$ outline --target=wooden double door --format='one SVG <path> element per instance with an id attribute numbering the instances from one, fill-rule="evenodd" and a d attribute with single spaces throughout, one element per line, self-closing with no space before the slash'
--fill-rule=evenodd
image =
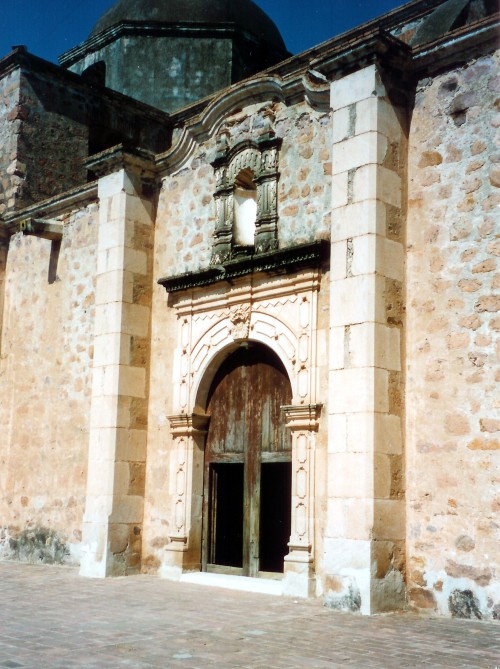
<path id="1" fill-rule="evenodd" d="M 211 417 L 207 438 L 205 456 L 202 566 L 204 570 L 253 576 L 283 572 L 284 557 L 288 552 L 291 522 L 291 438 L 283 423 L 281 407 L 291 403 L 291 386 L 286 372 L 278 357 L 268 347 L 249 343 L 242 346 L 227 358 L 218 371 L 209 392 L 207 411 Z"/>

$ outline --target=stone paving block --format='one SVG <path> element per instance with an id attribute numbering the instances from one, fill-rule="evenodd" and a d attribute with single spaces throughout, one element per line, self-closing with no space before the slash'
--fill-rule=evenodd
<path id="1" fill-rule="evenodd" d="M 500 625 L 490 622 L 419 618 L 413 615 L 382 615 L 369 618 L 337 613 L 323 607 L 321 600 L 297 600 L 163 581 L 150 575 L 102 580 L 81 579 L 75 570 L 0 562 L 0 582 L 2 586 L 2 603 L 0 609 L 0 668 L 41 669 L 208 669 L 328 669 L 352 667 L 358 669 L 419 669 L 449 667 L 456 669 L 493 669 L 500 664 Z"/>

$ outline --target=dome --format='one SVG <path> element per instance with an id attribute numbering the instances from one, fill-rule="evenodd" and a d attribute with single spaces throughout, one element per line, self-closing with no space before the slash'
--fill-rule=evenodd
<path id="1" fill-rule="evenodd" d="M 204 24 L 234 23 L 237 27 L 250 33 L 262 41 L 274 46 L 275 49 L 286 52 L 286 48 L 279 31 L 271 19 L 251 0 L 119 0 L 98 20 L 91 33 L 91 37 L 121 22 L 146 22 Z"/>

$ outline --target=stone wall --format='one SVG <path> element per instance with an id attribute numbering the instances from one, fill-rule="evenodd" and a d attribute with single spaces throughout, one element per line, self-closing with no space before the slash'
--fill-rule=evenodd
<path id="1" fill-rule="evenodd" d="M 17 112 L 20 93 L 20 72 L 15 70 L 0 78 L 0 218 L 4 215 L 8 209 L 14 206 L 17 193 L 23 180 L 25 166 L 19 163 L 17 156 L 18 133 L 21 122 Z"/>
<path id="2" fill-rule="evenodd" d="M 67 87 L 66 83 L 40 73 L 28 72 L 22 76 L 19 102 L 15 110 L 16 118 L 20 120 L 17 158 L 19 175 L 23 177 L 23 182 L 17 197 L 16 208 L 21 208 L 87 182 L 87 174 L 83 161 L 88 156 L 88 129 L 86 125 L 83 96 Z"/>
<path id="3" fill-rule="evenodd" d="M 499 400 L 500 322 L 500 250 L 498 208 L 500 203 L 500 83 L 498 78 L 499 54 L 471 62 L 465 67 L 419 82 L 410 137 L 407 291 L 408 330 L 407 349 L 407 438 L 409 595 L 411 606 L 458 617 L 479 618 L 500 618 L 499 554 L 500 530 L 500 404 Z"/>
<path id="4" fill-rule="evenodd" d="M 28 54 L 23 48 L 19 48 L 4 60 L 5 74 L 0 73 L 0 216 L 5 216 L 14 211 L 84 184 L 95 177 L 85 166 L 85 161 L 89 156 L 119 144 L 132 144 L 151 151 L 160 152 L 167 148 L 171 137 L 166 115 L 112 92 L 95 91 L 91 86 L 72 74 L 57 70 L 54 66 Z"/>
<path id="5" fill-rule="evenodd" d="M 280 248 L 328 237 L 329 232 L 331 154 L 331 127 L 329 114 L 313 111 L 305 102 L 289 108 L 280 103 L 272 105 L 276 135 L 284 140 L 279 154 L 278 209 L 278 235 Z M 162 231 L 157 253 L 163 275 L 172 275 L 208 267 L 211 255 L 216 218 L 214 170 L 209 163 L 215 156 L 215 138 L 200 146 L 196 153 L 186 166 L 163 181 L 158 210 L 158 221 Z M 224 125 L 230 133 L 230 146 L 250 139 L 256 139 L 265 122 L 263 114 L 270 105 L 252 105 L 226 119 Z"/>
<path id="6" fill-rule="evenodd" d="M 107 44 L 100 49 L 87 55 L 81 60 L 71 66 L 71 70 L 80 74 L 95 63 L 102 61 L 106 64 L 106 86 L 169 113 L 231 84 L 232 43 L 230 39 L 205 38 L 159 37 L 128 36 Z M 130 67 L 124 67 L 122 63 L 128 63 Z M 131 67 L 129 63 L 135 63 L 137 67 Z M 204 66 L 209 62 L 210 68 Z"/>
<path id="7" fill-rule="evenodd" d="M 64 235 L 61 244 L 32 236 L 14 235 L 11 239 L 7 261 L 0 366 L 0 557 L 36 562 L 78 562 L 85 496 L 93 350 L 94 298 L 96 266 L 96 205 L 64 216 Z"/>
<path id="8" fill-rule="evenodd" d="M 0 236 L 0 357 L 2 354 L 2 340 L 3 318 L 4 295 L 5 283 L 5 274 L 7 259 L 8 241 Z"/>

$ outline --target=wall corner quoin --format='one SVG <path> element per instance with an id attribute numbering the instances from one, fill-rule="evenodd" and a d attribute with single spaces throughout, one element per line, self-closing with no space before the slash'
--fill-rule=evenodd
<path id="1" fill-rule="evenodd" d="M 141 566 L 149 397 L 150 336 L 151 326 L 155 191 L 149 189 L 155 174 L 149 156 L 137 155 L 115 147 L 93 158 L 92 167 L 99 178 L 98 194 L 100 198 L 95 299 L 94 349 L 92 373 L 87 489 L 83 530 L 84 557 L 82 561 L 82 573 L 104 576 L 123 575 L 140 571 Z"/>
<path id="2" fill-rule="evenodd" d="M 403 446 L 405 325 L 404 311 L 407 134 L 406 119 L 408 108 L 404 91 L 400 96 L 394 74 L 377 62 L 332 83 L 333 135 L 332 161 L 336 166 L 332 181 L 332 268 L 331 272 L 329 414 L 330 424 L 337 431 L 329 433 L 327 496 L 327 531 L 324 543 L 324 584 L 325 599 L 332 608 L 370 613 L 401 608 L 405 606 L 405 487 Z"/>

